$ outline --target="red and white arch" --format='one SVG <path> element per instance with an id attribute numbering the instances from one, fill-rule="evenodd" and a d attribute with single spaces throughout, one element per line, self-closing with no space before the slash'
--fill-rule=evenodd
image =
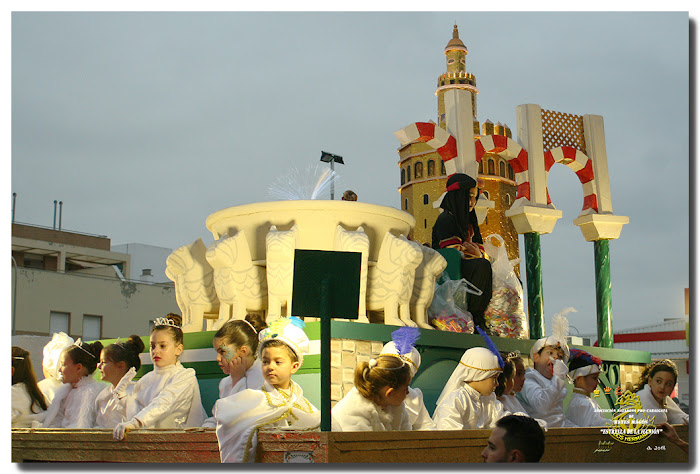
<path id="1" fill-rule="evenodd" d="M 584 198 L 582 212 L 591 209 L 598 213 L 598 206 L 597 197 L 595 191 L 595 179 L 593 167 L 593 161 L 583 152 L 573 147 L 567 146 L 562 146 L 547 151 L 544 156 L 546 179 L 548 179 L 549 171 L 554 163 L 560 163 L 565 165 L 573 171 L 577 176 L 582 185 Z M 552 203 L 547 190 L 547 204 Z"/>
<path id="2" fill-rule="evenodd" d="M 450 176 L 458 172 L 455 158 L 457 157 L 457 143 L 455 138 L 445 130 L 433 123 L 418 122 L 410 125 L 396 132 L 395 135 L 403 147 L 412 142 L 424 142 L 436 150 L 444 162 L 447 175 Z"/>
<path id="3" fill-rule="evenodd" d="M 476 156 L 476 162 L 481 162 L 483 157 L 487 153 L 493 153 L 506 159 L 512 168 L 515 174 L 515 179 L 518 184 L 517 188 L 516 199 L 523 198 L 530 200 L 530 187 L 528 171 L 528 153 L 515 141 L 505 136 L 499 135 L 487 135 L 480 138 L 475 141 Z"/>

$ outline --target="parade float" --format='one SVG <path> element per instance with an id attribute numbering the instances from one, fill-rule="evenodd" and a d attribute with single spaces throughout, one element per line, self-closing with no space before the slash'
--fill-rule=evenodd
<path id="1" fill-rule="evenodd" d="M 224 208 L 206 217 L 206 225 L 214 240 L 207 247 L 200 238 L 175 250 L 167 260 L 167 275 L 174 283 L 185 330 L 183 365 L 196 369 L 204 406 L 209 414 L 218 394 L 218 382 L 223 376 L 211 344 L 215 330 L 230 319 L 243 319 L 248 312 L 263 313 L 268 321 L 294 314 L 295 251 L 353 252 L 359 255 L 357 315 L 335 320 L 333 314 L 304 315 L 311 349 L 295 379 L 313 404 L 326 411 L 352 388 L 354 366 L 377 355 L 397 327 L 408 325 L 422 329 L 417 346 L 423 361 L 410 386 L 422 389 L 427 410 L 432 414 L 438 395 L 466 348 L 485 345 L 480 335 L 440 330 L 431 325 L 427 314 L 439 279 L 456 271 L 450 256 L 423 245 L 438 211 L 427 206 L 418 210 L 415 201 L 432 202 L 443 192 L 447 176 L 459 172 L 485 179 L 487 191 L 476 204 L 481 223 L 494 213 L 495 221 L 508 223 L 498 230 L 510 257 L 517 257 L 518 235 L 524 235 L 528 338 L 492 337 L 499 351 L 519 351 L 525 360 L 534 341 L 544 335 L 540 235 L 552 232 L 562 214 L 553 204 L 547 190 L 548 173 L 554 164 L 564 165 L 579 177 L 583 193 L 583 208 L 574 223 L 594 246 L 598 347 L 571 344 L 603 360 L 600 384 L 593 396 L 609 418 L 619 397 L 638 379 L 650 353 L 613 349 L 609 242 L 619 237 L 627 218 L 613 214 L 602 116 L 579 116 L 545 110 L 534 104 L 519 105 L 516 110 L 518 141 L 513 140 L 508 129 L 485 125 L 483 135 L 476 120 L 476 81 L 465 69 L 466 49 L 454 28 L 453 37 L 445 49 L 449 69 L 438 81 L 439 122 L 415 122 L 396 132 L 399 143 L 402 209 L 359 202 L 308 199 L 262 202 Z M 490 430 L 342 433 L 323 430 L 316 432 L 260 432 L 257 454 L 259 462 L 479 462 Z M 111 432 L 100 430 L 13 430 L 13 461 L 219 462 L 219 453 L 214 429 L 194 428 L 186 430 L 136 430 L 121 442 L 112 441 Z M 687 456 L 679 448 L 655 435 L 635 444 L 620 443 L 598 428 L 549 428 L 543 462 L 687 462 Z M 148 354 L 144 352 L 139 376 L 153 368 Z M 490 161 L 507 163 L 506 172 L 492 172 Z M 681 437 L 687 440 L 687 427 L 677 427 Z M 324 355 L 323 344 L 331 349 Z"/>

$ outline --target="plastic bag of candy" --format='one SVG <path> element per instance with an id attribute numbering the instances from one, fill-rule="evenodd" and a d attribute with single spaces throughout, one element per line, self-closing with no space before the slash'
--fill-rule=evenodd
<path id="1" fill-rule="evenodd" d="M 492 259 L 493 280 L 492 285 L 492 297 L 484 313 L 486 327 L 494 335 L 502 337 L 525 339 L 529 338 L 529 327 L 527 317 L 524 311 L 524 305 L 523 288 L 512 267 L 518 263 L 520 259 L 509 260 L 503 238 L 497 234 L 491 234 L 483 241 L 486 252 Z M 500 246 L 494 245 L 493 240 L 499 241 Z"/>
<path id="2" fill-rule="evenodd" d="M 473 333 L 474 329 L 474 325 L 471 313 L 467 309 L 467 301 L 469 293 L 475 293 L 466 279 L 456 280 L 451 280 L 448 278 L 441 278 L 441 283 L 437 283 L 432 303 L 428 309 L 428 315 L 429 323 L 438 329 L 452 332 Z"/>

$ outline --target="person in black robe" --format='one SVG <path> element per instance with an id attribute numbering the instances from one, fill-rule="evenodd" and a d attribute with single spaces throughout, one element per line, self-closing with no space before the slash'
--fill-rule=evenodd
<path id="1" fill-rule="evenodd" d="M 492 270 L 490 261 L 485 258 L 483 243 L 474 207 L 478 199 L 479 191 L 476 180 L 466 174 L 456 173 L 449 178 L 446 185 L 446 192 L 440 206 L 443 210 L 432 229 L 432 249 L 455 248 L 462 252 L 461 269 L 461 276 L 481 290 L 483 295 L 477 296 L 472 294 L 468 294 L 467 309 L 472 315 L 475 325 L 485 329 L 484 313 L 489 303 L 492 293 Z"/>

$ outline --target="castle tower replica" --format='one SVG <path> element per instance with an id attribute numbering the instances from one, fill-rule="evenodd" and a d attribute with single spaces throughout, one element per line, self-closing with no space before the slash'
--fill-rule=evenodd
<path id="1" fill-rule="evenodd" d="M 475 76 L 466 69 L 467 48 L 459 37 L 458 28 L 455 24 L 452 38 L 444 49 L 447 69 L 438 79 L 436 94 L 438 101 L 438 123 L 415 123 L 418 135 L 407 130 L 412 126 L 396 133 L 402 145 L 398 150 L 399 154 L 401 209 L 413 215 L 417 221 L 410 237 L 418 243 L 432 245 L 432 228 L 441 211 L 432 205 L 444 192 L 446 181 L 450 175 L 459 172 L 480 178 L 484 184 L 481 198 L 476 208 L 482 236 L 497 233 L 505 239 L 510 260 L 518 257 L 518 235 L 510 219 L 504 214 L 515 200 L 517 187 L 514 172 L 507 160 L 493 153 L 485 152 L 483 147 L 475 146 L 473 142 L 489 136 L 500 136 L 511 139 L 511 131 L 507 126 L 487 120 L 481 128 L 476 118 L 478 92 Z"/>

